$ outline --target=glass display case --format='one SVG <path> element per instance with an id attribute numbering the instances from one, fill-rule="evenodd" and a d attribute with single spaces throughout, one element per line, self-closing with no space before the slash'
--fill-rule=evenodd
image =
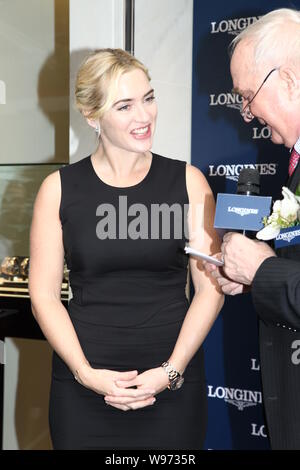
<path id="1" fill-rule="evenodd" d="M 9 297 L 28 298 L 28 273 L 30 260 L 29 259 L 29 234 L 34 202 L 38 190 L 43 180 L 51 173 L 59 169 L 63 164 L 56 164 L 0 165 L 0 298 Z M 62 288 L 62 300 L 67 300 L 68 296 L 68 272 L 65 266 Z"/>

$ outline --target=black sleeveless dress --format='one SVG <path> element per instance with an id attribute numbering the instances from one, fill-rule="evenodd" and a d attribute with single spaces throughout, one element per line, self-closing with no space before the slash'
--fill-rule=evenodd
<path id="1" fill-rule="evenodd" d="M 68 311 L 86 357 L 93 367 L 121 371 L 136 370 L 140 372 L 160 366 L 171 354 L 189 305 L 185 293 L 188 259 L 184 252 L 185 238 L 185 208 L 188 203 L 185 173 L 186 163 L 153 154 L 151 166 L 145 178 L 138 184 L 125 188 L 113 187 L 103 182 L 97 175 L 89 157 L 60 169 L 62 189 L 60 215 L 63 231 L 63 241 L 73 297 L 70 301 Z M 68 367 L 54 351 L 50 400 L 50 430 L 54 449 L 202 449 L 207 418 L 203 352 L 201 347 L 185 370 L 183 387 L 176 391 L 165 390 L 156 396 L 156 404 L 137 410 L 123 411 L 106 405 L 103 397 L 77 383 Z M 157 217 L 158 207 L 164 214 Z"/>

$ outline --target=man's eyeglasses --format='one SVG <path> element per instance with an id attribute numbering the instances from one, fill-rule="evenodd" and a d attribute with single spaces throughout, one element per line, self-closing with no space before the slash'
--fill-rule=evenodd
<path id="1" fill-rule="evenodd" d="M 243 118 L 248 122 L 251 122 L 254 118 L 254 116 L 251 111 L 250 106 L 253 101 L 265 83 L 270 76 L 274 71 L 279 69 L 279 67 L 275 67 L 277 68 L 273 68 L 267 75 L 258 89 L 254 95 L 246 105 L 245 107 L 241 109 L 240 113 Z"/>

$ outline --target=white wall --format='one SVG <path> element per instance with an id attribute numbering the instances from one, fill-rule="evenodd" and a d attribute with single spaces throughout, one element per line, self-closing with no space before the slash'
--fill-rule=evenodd
<path id="1" fill-rule="evenodd" d="M 143 62 L 149 69 L 158 104 L 158 117 L 156 134 L 153 147 L 154 151 L 168 157 L 177 158 L 189 162 L 191 161 L 191 106 L 192 84 L 192 53 L 193 31 L 193 0 L 136 0 L 135 43 L 135 56 Z"/>
<path id="2" fill-rule="evenodd" d="M 70 0 L 70 163 L 77 161 L 83 158 L 95 150 L 96 142 L 95 132 L 87 125 L 83 118 L 74 106 L 74 89 L 75 77 L 80 64 L 88 53 L 96 49 L 108 47 L 124 48 L 124 4 L 123 0 L 83 0 Z"/>
<path id="3" fill-rule="evenodd" d="M 192 50 L 193 28 L 193 0 L 135 0 L 135 56 L 143 62 L 149 69 L 157 99 L 159 112 L 153 151 L 172 158 L 176 158 L 191 162 L 191 105 L 192 83 Z M 83 8 L 81 0 L 70 0 L 70 41 L 71 63 L 70 94 L 71 98 L 70 115 L 70 162 L 77 161 L 95 150 L 96 140 L 94 133 L 86 124 L 81 116 L 74 108 L 74 78 L 79 65 L 85 55 L 91 50 L 103 47 L 124 47 L 123 0 L 86 0 Z"/>

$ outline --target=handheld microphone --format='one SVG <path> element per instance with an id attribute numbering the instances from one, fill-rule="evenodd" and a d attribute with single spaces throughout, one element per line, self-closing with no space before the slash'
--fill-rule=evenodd
<path id="1" fill-rule="evenodd" d="M 260 175 L 257 169 L 250 168 L 243 168 L 240 173 L 237 186 L 237 194 L 218 193 L 217 200 L 214 227 L 221 230 L 235 230 L 240 231 L 245 235 L 246 231 L 255 232 L 263 228 L 263 217 L 269 216 L 272 198 L 268 197 L 260 196 Z"/>
<path id="2" fill-rule="evenodd" d="M 260 175 L 257 169 L 248 168 L 244 168 L 240 172 L 237 185 L 237 194 L 250 196 L 251 195 L 259 196 L 260 192 Z"/>

